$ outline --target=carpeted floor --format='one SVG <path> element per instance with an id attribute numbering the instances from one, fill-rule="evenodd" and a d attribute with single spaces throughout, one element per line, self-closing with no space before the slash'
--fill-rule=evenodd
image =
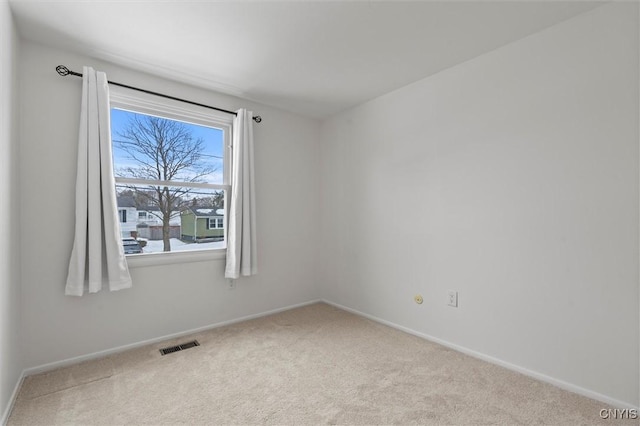
<path id="1" fill-rule="evenodd" d="M 9 419 L 8 425 L 99 424 L 298 424 L 548 424 L 565 425 L 611 423 L 600 419 L 599 412 L 605 405 L 351 314 L 325 304 L 315 304 L 274 315 L 208 331 L 26 378 Z M 163 356 L 157 349 L 186 341 L 196 337 L 201 346 Z"/>

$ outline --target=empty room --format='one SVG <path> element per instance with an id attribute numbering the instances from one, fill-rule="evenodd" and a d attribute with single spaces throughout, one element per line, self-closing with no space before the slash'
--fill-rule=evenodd
<path id="1" fill-rule="evenodd" d="M 238 1 L 0 0 L 0 236 L 0 425 L 167 424 L 465 424 L 638 424 L 640 405 L 640 3 L 633 1 Z"/>

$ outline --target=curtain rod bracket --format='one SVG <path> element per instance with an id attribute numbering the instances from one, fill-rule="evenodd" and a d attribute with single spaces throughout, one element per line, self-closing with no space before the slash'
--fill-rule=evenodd
<path id="1" fill-rule="evenodd" d="M 159 93 L 137 88 L 130 86 L 110 81 L 109 83 L 119 86 L 159 96 L 199 106 L 235 115 L 237 115 L 236 112 L 223 109 L 202 104 L 182 99 L 167 95 L 164 95 Z M 64 76 L 71 75 L 80 77 L 84 76 L 81 73 L 75 72 L 71 70 L 67 67 L 63 65 L 56 66 L 56 71 L 60 76 Z M 262 118 L 258 114 L 252 118 L 257 123 L 262 123 Z"/>

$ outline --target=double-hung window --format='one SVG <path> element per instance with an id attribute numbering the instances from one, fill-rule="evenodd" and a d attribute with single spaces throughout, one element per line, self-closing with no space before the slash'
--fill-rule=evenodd
<path id="1" fill-rule="evenodd" d="M 137 223 L 121 228 L 122 239 L 140 239 L 143 253 L 154 253 L 220 249 L 225 248 L 226 201 L 230 188 L 230 142 L 233 116 L 204 108 L 118 88 L 111 88 L 111 131 L 117 200 L 127 200 L 130 209 L 137 211 L 128 217 L 137 219 Z M 197 213 L 206 210 L 217 212 L 213 229 L 210 218 Z"/>

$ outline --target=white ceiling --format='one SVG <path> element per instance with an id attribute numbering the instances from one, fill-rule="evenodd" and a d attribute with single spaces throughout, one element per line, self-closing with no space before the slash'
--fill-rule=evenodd
<path id="1" fill-rule="evenodd" d="M 593 8 L 602 3 L 571 1 L 497 1 L 425 1 L 421 2 L 333 1 L 300 2 L 240 1 L 173 1 L 9 0 L 22 37 L 109 61 L 124 66 L 256 101 L 321 119 L 519 39 Z"/>

